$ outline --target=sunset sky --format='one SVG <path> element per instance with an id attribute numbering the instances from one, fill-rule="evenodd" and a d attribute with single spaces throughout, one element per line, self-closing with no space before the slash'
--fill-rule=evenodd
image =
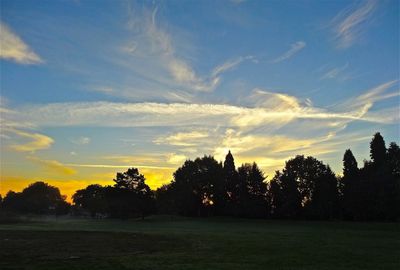
<path id="1" fill-rule="evenodd" d="M 136 166 L 145 176 L 152 189 L 170 181 L 173 173 L 184 161 L 208 154 L 222 161 L 230 148 L 237 164 L 256 161 L 270 180 L 275 170 L 283 168 L 285 161 L 297 154 L 312 155 L 329 164 L 337 174 L 341 173 L 344 149 L 351 148 L 359 163 L 369 158 L 369 143 L 374 133 L 380 130 L 386 142 L 399 141 L 399 1 L 193 1 L 68 1 L 26 1 L 2 0 L 0 44 L 1 78 L 0 100 L 1 124 L 1 173 L 0 193 L 4 196 L 9 189 L 19 191 L 28 184 L 40 180 L 58 186 L 67 196 L 91 183 L 111 184 L 116 173 Z"/>

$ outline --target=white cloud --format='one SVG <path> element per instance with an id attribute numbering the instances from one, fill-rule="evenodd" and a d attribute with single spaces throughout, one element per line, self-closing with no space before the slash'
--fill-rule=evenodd
<path id="1" fill-rule="evenodd" d="M 398 88 L 398 80 L 393 80 L 379 85 L 373 88 L 368 90 L 364 93 L 359 96 L 351 98 L 339 105 L 339 109 L 352 107 L 355 108 L 359 107 L 359 112 L 358 116 L 361 117 L 365 116 L 369 111 L 372 106 L 377 102 L 382 100 L 400 96 L 400 92 Z M 393 87 L 397 87 L 396 91 L 389 92 L 386 90 L 393 89 Z"/>
<path id="2" fill-rule="evenodd" d="M 81 136 L 81 137 L 71 139 L 71 142 L 78 145 L 82 145 L 89 144 L 91 140 L 89 137 L 85 137 Z"/>
<path id="3" fill-rule="evenodd" d="M 195 130 L 197 131 L 185 132 L 180 132 L 164 137 L 158 137 L 155 141 L 154 139 L 154 143 L 159 144 L 167 144 L 179 146 L 195 146 L 199 144 L 199 142 L 209 137 L 209 133 L 207 131 L 201 130 L 203 131 L 199 131 Z"/>
<path id="4" fill-rule="evenodd" d="M 10 145 L 10 148 L 16 151 L 21 152 L 32 152 L 32 153 L 38 150 L 48 149 L 54 142 L 55 141 L 51 138 L 47 136 L 42 134 L 24 131 L 19 130 L 12 128 L 7 128 L 5 131 L 12 134 L 16 135 L 18 137 L 26 138 L 30 140 L 30 142 Z M 13 139 L 16 136 L 12 136 Z"/>
<path id="5" fill-rule="evenodd" d="M 327 79 L 334 79 L 336 78 L 345 71 L 348 67 L 348 63 L 346 63 L 346 64 L 340 67 L 337 67 L 330 70 L 325 73 L 321 78 L 322 80 Z"/>
<path id="6" fill-rule="evenodd" d="M 238 5 L 239 4 L 241 4 L 247 1 L 245 0 L 230 0 L 230 2 L 231 2 Z"/>
<path id="7" fill-rule="evenodd" d="M 129 29 L 133 35 L 122 48 L 123 52 L 133 57 L 135 61 L 132 61 L 124 55 L 125 59 L 121 59 L 119 63 L 131 68 L 139 75 L 149 82 L 158 84 L 164 89 L 169 89 L 165 92 L 175 93 L 177 88 L 187 93 L 196 92 L 208 92 L 212 91 L 217 87 L 221 80 L 221 75 L 225 72 L 232 69 L 245 60 L 255 60 L 252 56 L 239 57 L 233 60 L 230 60 L 216 67 L 208 74 L 199 74 L 188 59 L 193 59 L 192 55 L 186 53 L 184 47 L 191 47 L 186 40 L 178 39 L 176 33 L 171 34 L 171 29 L 166 22 L 158 23 L 158 7 L 151 12 L 146 9 L 135 8 L 137 9 L 130 9 Z M 173 93 L 169 98 L 174 98 Z M 182 96 L 181 92 L 178 96 Z"/>
<path id="8" fill-rule="evenodd" d="M 53 103 L 45 105 L 36 105 L 19 107 L 20 114 L 14 116 L 13 122 L 28 122 L 38 126 L 99 126 L 128 127 L 151 126 L 211 126 L 252 127 L 273 124 L 280 126 L 296 119 L 313 119 L 341 121 L 364 121 L 380 123 L 386 123 L 386 119 L 379 117 L 379 111 L 375 111 L 373 116 L 367 114 L 374 103 L 384 98 L 397 97 L 398 93 L 382 93 L 394 85 L 395 80 L 381 85 L 360 96 L 328 109 L 314 106 L 308 100 L 302 101 L 293 96 L 256 89 L 250 99 L 254 101 L 255 107 L 249 107 L 221 104 L 149 103 L 151 102 L 135 103 L 97 102 Z"/>
<path id="9" fill-rule="evenodd" d="M 19 37 L 11 30 L 8 26 L 1 22 L 0 25 L 0 33 L 1 31 L 0 40 L 0 58 L 14 61 L 21 64 L 39 64 L 44 61 Z"/>
<path id="10" fill-rule="evenodd" d="M 71 167 L 95 168 L 114 168 L 127 169 L 130 167 L 132 167 L 132 165 L 124 165 L 104 164 L 81 164 L 73 163 L 69 163 L 64 165 Z M 156 169 L 168 169 L 172 170 L 175 168 L 173 167 L 158 166 L 144 165 L 135 165 L 133 166 L 137 168 Z"/>
<path id="11" fill-rule="evenodd" d="M 172 153 L 168 155 L 168 160 L 166 161 L 170 164 L 179 165 L 179 166 L 188 158 L 184 155 Z"/>
<path id="12" fill-rule="evenodd" d="M 291 48 L 286 52 L 271 62 L 276 63 L 281 62 L 286 60 L 290 58 L 296 54 L 303 49 L 306 45 L 307 44 L 303 41 L 298 41 L 292 44 L 291 43 Z"/>
<path id="13" fill-rule="evenodd" d="M 339 48 L 347 48 L 354 44 L 354 43 L 362 34 L 365 30 L 365 24 L 369 22 L 378 5 L 378 1 L 374 0 L 370 0 L 362 2 L 358 6 L 354 6 L 347 8 L 338 14 L 332 21 L 333 26 L 333 30 L 335 34 L 335 38 L 337 42 Z"/>
<path id="14" fill-rule="evenodd" d="M 67 175 L 72 175 L 76 173 L 77 172 L 73 169 L 65 165 L 58 161 L 54 160 L 44 160 L 34 156 L 28 156 L 27 159 L 36 163 L 46 168 L 46 169 L 50 169 L 58 173 L 64 174 Z"/>

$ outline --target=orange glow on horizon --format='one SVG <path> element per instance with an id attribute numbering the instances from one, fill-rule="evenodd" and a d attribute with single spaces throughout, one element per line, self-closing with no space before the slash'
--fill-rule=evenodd
<path id="1" fill-rule="evenodd" d="M 0 183 L 0 195 L 4 198 L 9 191 L 20 192 L 25 188 L 31 184 L 38 181 L 42 181 L 48 184 L 56 187 L 60 189 L 60 193 L 67 196 L 67 201 L 71 203 L 72 201 L 72 196 L 77 190 L 82 189 L 91 184 L 99 184 L 105 186 L 114 184 L 113 180 L 115 177 L 116 173 L 106 173 L 104 174 L 95 174 L 90 178 L 93 180 L 83 179 L 47 179 L 43 177 L 33 177 L 29 178 L 23 177 L 5 176 L 1 176 Z M 146 177 L 146 182 L 153 191 L 162 185 L 171 181 L 173 170 L 167 169 L 143 169 L 139 171 Z"/>

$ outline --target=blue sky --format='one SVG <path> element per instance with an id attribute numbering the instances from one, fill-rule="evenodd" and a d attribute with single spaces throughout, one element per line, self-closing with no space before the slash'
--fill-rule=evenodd
<path id="1" fill-rule="evenodd" d="M 271 179 L 274 171 L 283 167 L 284 161 L 298 154 L 312 155 L 330 164 L 337 174 L 341 173 L 341 160 L 345 149 L 351 148 L 361 164 L 363 159 L 369 159 L 368 146 L 373 133 L 380 131 L 388 143 L 399 139 L 399 1 L 95 1 L 3 1 L 1 5 L 1 183 L 2 195 L 10 188 L 18 190 L 31 181 L 41 179 L 57 185 L 68 194 L 90 183 L 110 184 L 116 172 L 134 165 L 145 173 L 151 186 L 156 187 L 171 180 L 173 172 L 185 159 L 210 154 L 221 160 L 231 148 L 237 164 L 256 161 Z"/>

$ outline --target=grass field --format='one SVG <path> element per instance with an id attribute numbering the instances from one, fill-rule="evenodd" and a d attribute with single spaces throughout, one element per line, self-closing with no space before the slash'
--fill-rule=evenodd
<path id="1" fill-rule="evenodd" d="M 276 221 L 220 219 L 189 219 L 173 217 L 153 217 L 143 221 L 66 219 L 0 224 L 0 269 L 203 269 L 358 269 L 400 269 L 400 223 L 367 223 Z"/>

